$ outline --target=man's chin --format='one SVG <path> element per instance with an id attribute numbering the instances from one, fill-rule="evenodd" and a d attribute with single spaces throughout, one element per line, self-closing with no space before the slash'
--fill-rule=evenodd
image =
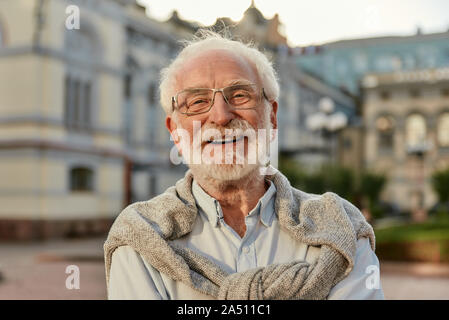
<path id="1" fill-rule="evenodd" d="M 204 179 L 211 180 L 215 180 L 218 182 L 227 182 L 238 181 L 243 179 L 252 173 L 260 167 L 256 164 L 201 164 L 199 165 L 190 165 L 190 169 L 191 169 L 194 176 L 199 176 Z"/>

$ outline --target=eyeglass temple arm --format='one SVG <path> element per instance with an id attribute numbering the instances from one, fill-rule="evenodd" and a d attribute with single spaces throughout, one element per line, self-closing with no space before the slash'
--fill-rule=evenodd
<path id="1" fill-rule="evenodd" d="M 269 99 L 266 94 L 265 91 L 264 87 L 263 89 L 262 87 L 262 93 L 266 100 L 269 101 Z"/>

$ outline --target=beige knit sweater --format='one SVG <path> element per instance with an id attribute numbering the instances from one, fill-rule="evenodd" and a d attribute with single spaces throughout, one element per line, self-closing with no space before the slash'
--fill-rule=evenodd
<path id="1" fill-rule="evenodd" d="M 196 290 L 219 299 L 325 299 L 334 285 L 346 277 L 353 268 L 357 238 L 369 237 L 371 248 L 375 250 L 375 240 L 373 230 L 356 207 L 336 194 L 329 192 L 319 195 L 308 194 L 292 187 L 286 177 L 279 172 L 267 177 L 275 184 L 277 190 L 275 204 L 275 210 L 281 226 L 296 240 L 309 245 L 321 246 L 319 257 L 312 265 L 302 260 L 256 268 L 242 272 L 229 274 L 198 252 L 174 244 L 171 240 L 183 237 L 191 231 L 198 212 L 192 192 L 193 176 L 189 169 L 184 177 L 162 194 L 148 201 L 137 202 L 124 209 L 115 221 L 104 244 L 106 279 L 108 284 L 112 254 L 117 247 L 127 245 L 137 251 L 147 263 L 176 281 L 180 281 Z"/>

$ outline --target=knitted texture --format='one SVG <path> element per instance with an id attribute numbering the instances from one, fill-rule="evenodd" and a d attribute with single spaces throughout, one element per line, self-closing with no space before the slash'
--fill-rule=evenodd
<path id="1" fill-rule="evenodd" d="M 275 210 L 282 228 L 297 241 L 309 245 L 321 247 L 318 258 L 311 264 L 305 261 L 292 261 L 288 263 L 280 263 L 229 274 L 212 261 L 194 250 L 177 245 L 171 241 L 187 235 L 191 231 L 198 212 L 192 192 L 193 175 L 189 169 L 184 177 L 162 194 L 150 200 L 133 203 L 123 210 L 112 225 L 104 245 L 106 280 L 108 285 L 112 255 L 117 247 L 127 245 L 132 247 L 149 264 L 175 281 L 180 281 L 194 289 L 218 299 L 238 300 L 285 299 L 326 299 L 332 287 L 346 277 L 353 268 L 357 238 L 368 237 L 373 251 L 375 247 L 374 232 L 359 210 L 348 201 L 331 192 L 327 192 L 322 195 L 308 194 L 292 187 L 286 177 L 278 171 L 273 175 L 265 177 L 274 183 L 276 188 Z"/>

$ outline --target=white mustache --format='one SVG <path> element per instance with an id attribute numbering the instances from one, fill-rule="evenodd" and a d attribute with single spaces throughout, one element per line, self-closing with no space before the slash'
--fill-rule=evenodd
<path id="1" fill-rule="evenodd" d="M 201 142 L 204 143 L 214 142 L 218 144 L 221 143 L 231 142 L 233 139 L 238 141 L 244 138 L 243 134 L 246 130 L 250 129 L 254 130 L 254 128 L 248 121 L 240 119 L 233 119 L 228 125 L 224 126 L 220 126 L 213 124 L 205 124 L 201 129 Z M 220 135 L 216 136 L 219 131 Z M 210 132 L 215 133 L 211 135 Z"/>

